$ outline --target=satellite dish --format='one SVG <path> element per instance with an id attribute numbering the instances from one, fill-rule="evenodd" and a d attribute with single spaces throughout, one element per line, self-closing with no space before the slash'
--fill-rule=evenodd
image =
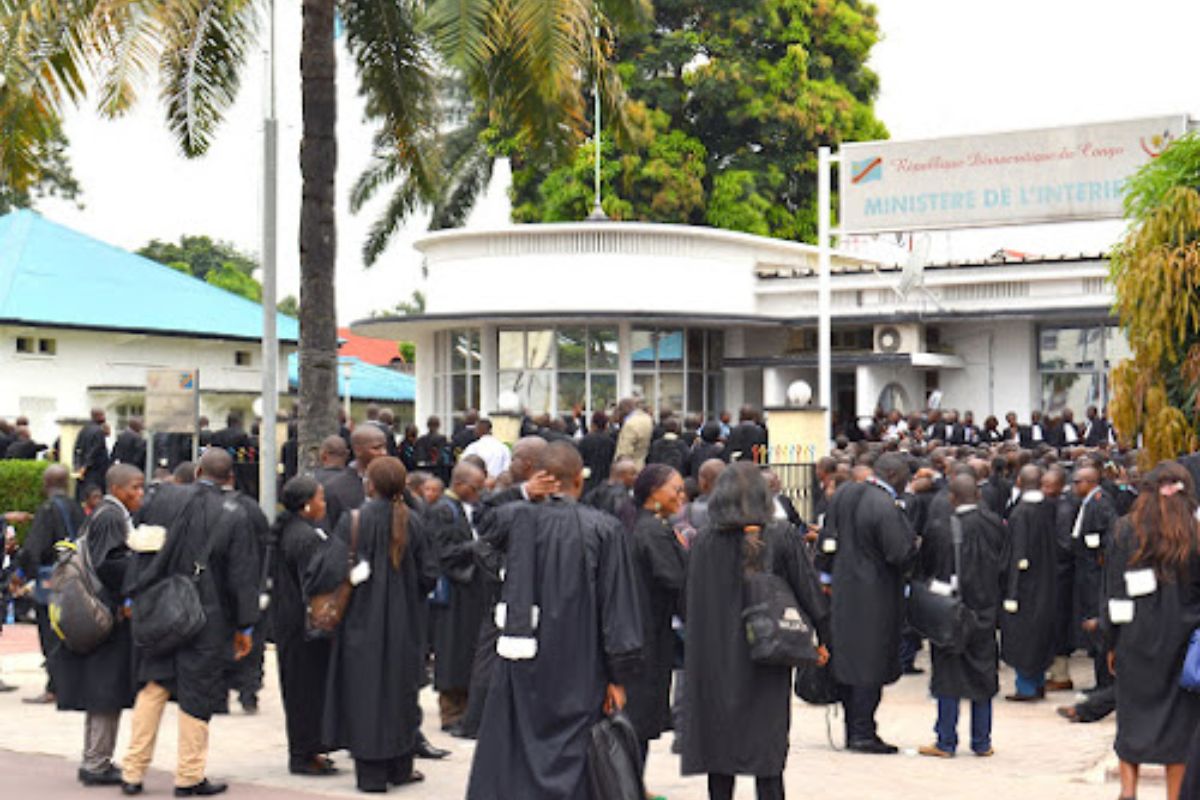
<path id="1" fill-rule="evenodd" d="M 902 296 L 906 296 L 914 288 L 923 283 L 923 273 L 928 262 L 932 238 L 926 234 L 913 239 L 908 258 L 902 271 L 898 291 Z"/>

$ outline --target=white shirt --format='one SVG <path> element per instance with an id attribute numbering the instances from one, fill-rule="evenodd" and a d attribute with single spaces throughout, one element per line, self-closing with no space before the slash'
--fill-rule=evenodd
<path id="1" fill-rule="evenodd" d="M 489 433 L 472 442 L 463 452 L 463 456 L 470 455 L 477 455 L 485 462 L 488 477 L 495 477 L 507 470 L 511 462 L 511 450 L 493 435 Z"/>

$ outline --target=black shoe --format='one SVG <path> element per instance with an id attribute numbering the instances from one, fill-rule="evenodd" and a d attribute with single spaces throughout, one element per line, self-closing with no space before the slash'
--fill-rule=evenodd
<path id="1" fill-rule="evenodd" d="M 1011 702 L 1022 702 L 1026 703 L 1033 702 L 1038 702 L 1044 700 L 1044 694 L 1025 695 L 1020 693 L 1016 693 L 1005 696 L 1005 700 Z"/>
<path id="2" fill-rule="evenodd" d="M 244 713 L 248 715 L 253 715 L 258 713 L 259 709 L 259 703 L 256 695 L 247 694 L 239 697 L 239 701 Z"/>
<path id="3" fill-rule="evenodd" d="M 122 784 L 121 770 L 114 765 L 110 764 L 107 768 L 98 772 L 94 772 L 81 768 L 78 771 L 78 781 L 85 786 L 113 786 Z"/>
<path id="4" fill-rule="evenodd" d="M 18 687 L 0 681 L 0 693 L 4 693 L 16 691 Z"/>
<path id="5" fill-rule="evenodd" d="M 434 747 L 423 735 L 419 735 L 417 745 L 414 751 L 414 757 L 430 760 L 440 760 L 445 758 L 450 755 L 450 751 Z"/>
<path id="6" fill-rule="evenodd" d="M 908 675 L 920 675 L 925 673 L 924 669 L 914 666 L 908 666 L 903 669 L 903 674 Z"/>
<path id="7" fill-rule="evenodd" d="M 322 756 L 316 756 L 310 759 L 297 761 L 293 760 L 289 762 L 289 773 L 308 776 L 327 776 L 337 774 L 338 770 L 329 759 Z"/>
<path id="8" fill-rule="evenodd" d="M 178 797 L 199 796 L 210 796 L 224 793 L 228 788 L 227 784 L 221 783 L 213 783 L 206 778 L 198 784 L 190 787 L 176 787 L 174 790 L 174 796 Z"/>
<path id="9" fill-rule="evenodd" d="M 896 746 L 888 744 L 880 739 L 876 738 L 875 739 L 854 741 L 848 743 L 846 749 L 851 752 L 882 755 L 895 754 L 900 751 Z"/>
<path id="10" fill-rule="evenodd" d="M 142 783 L 137 783 L 133 784 L 122 782 L 121 785 L 121 790 L 123 794 L 129 796 L 138 795 L 142 793 L 144 788 Z"/>

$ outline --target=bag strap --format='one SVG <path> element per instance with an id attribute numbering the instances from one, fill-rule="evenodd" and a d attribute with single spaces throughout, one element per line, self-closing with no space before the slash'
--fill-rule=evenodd
<path id="1" fill-rule="evenodd" d="M 355 561 L 357 554 L 359 540 L 360 522 L 361 513 L 359 509 L 355 509 L 351 511 L 351 523 L 350 540 L 348 554 L 348 563 L 351 570 L 356 566 Z"/>
<path id="2" fill-rule="evenodd" d="M 956 595 L 961 595 L 962 589 L 962 568 L 961 551 L 964 534 L 961 521 L 953 511 L 950 521 L 951 532 L 954 554 L 954 567 L 955 587 L 954 591 Z"/>
<path id="3" fill-rule="evenodd" d="M 61 496 L 57 495 L 51 498 L 52 504 L 58 512 L 66 529 L 70 541 L 75 541 L 78 537 L 78 532 L 71 520 L 70 516 L 65 507 Z"/>

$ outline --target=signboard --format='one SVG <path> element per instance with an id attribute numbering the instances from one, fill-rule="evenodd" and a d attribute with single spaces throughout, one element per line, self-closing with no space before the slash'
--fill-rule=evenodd
<path id="1" fill-rule="evenodd" d="M 1125 181 L 1141 166 L 1158 155 L 1187 129 L 1187 118 L 1181 115 L 1099 124 L 907 142 L 880 141 L 842 144 L 839 177 L 841 232 L 862 233 L 1090 220 L 1121 217 Z"/>
<path id="2" fill-rule="evenodd" d="M 148 430 L 158 433 L 195 433 L 198 407 L 198 370 L 160 369 L 147 370 L 147 382 L 145 398 L 145 424 Z"/>

